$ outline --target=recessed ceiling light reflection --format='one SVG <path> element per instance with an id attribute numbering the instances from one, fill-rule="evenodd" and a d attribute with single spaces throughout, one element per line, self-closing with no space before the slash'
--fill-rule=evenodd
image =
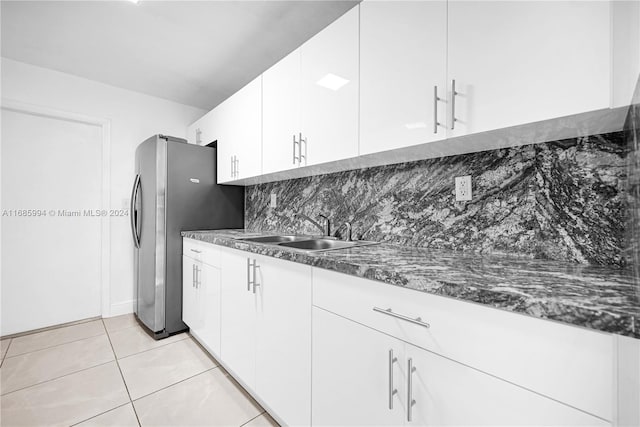
<path id="1" fill-rule="evenodd" d="M 349 82 L 349 80 L 343 78 L 332 73 L 328 73 L 315 83 L 318 85 L 335 91 L 338 90 Z"/>

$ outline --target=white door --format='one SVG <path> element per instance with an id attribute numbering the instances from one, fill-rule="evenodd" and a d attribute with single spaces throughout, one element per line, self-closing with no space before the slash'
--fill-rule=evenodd
<path id="1" fill-rule="evenodd" d="M 197 286 L 198 296 L 197 304 L 198 306 L 198 312 L 202 329 L 198 332 L 198 336 L 213 354 L 219 357 L 220 351 L 221 315 L 220 311 L 221 307 L 220 280 L 220 270 L 207 264 L 202 264 L 199 273 Z"/>
<path id="2" fill-rule="evenodd" d="M 406 424 L 418 426 L 431 425 L 448 426 L 474 425 L 495 426 L 538 425 L 565 426 L 606 426 L 610 424 L 605 421 L 543 396 L 419 348 L 407 344 L 404 356 L 402 360 L 404 372 L 409 375 L 409 359 L 413 368 L 411 383 L 407 380 L 407 393 L 415 403 L 412 407 L 410 422 L 407 415 Z"/>
<path id="3" fill-rule="evenodd" d="M 365 1 L 360 4 L 360 155 L 440 140 L 446 138 L 446 93 L 447 1 Z"/>
<path id="4" fill-rule="evenodd" d="M 358 54 L 358 22 L 359 16 L 357 5 L 301 46 L 301 88 L 302 134 L 307 143 L 303 145 L 303 153 L 307 153 L 307 164 L 311 165 L 358 156 L 358 93 L 359 77 Z"/>
<path id="5" fill-rule="evenodd" d="M 294 143 L 294 137 L 297 142 L 301 131 L 300 124 L 300 50 L 298 49 L 287 56 L 263 73 L 263 154 L 262 173 L 264 174 L 276 172 L 298 167 L 300 163 L 297 159 L 299 155 L 300 146 Z"/>
<path id="6" fill-rule="evenodd" d="M 398 426 L 403 424 L 404 410 L 403 406 L 405 386 L 403 376 L 403 365 L 400 361 L 404 345 L 401 341 L 316 307 L 313 307 L 313 348 L 312 367 L 313 398 L 312 426 Z"/>
<path id="7" fill-rule="evenodd" d="M 256 281 L 259 285 L 256 290 L 258 308 L 256 346 L 256 391 L 268 406 L 288 425 L 309 425 L 311 421 L 311 266 L 265 257 L 259 257 Z"/>
<path id="8" fill-rule="evenodd" d="M 197 302 L 196 277 L 197 275 L 195 269 L 200 263 L 187 256 L 183 255 L 182 260 L 183 258 L 182 297 L 182 318 L 184 323 L 194 332 L 198 333 L 198 309 Z"/>
<path id="9" fill-rule="evenodd" d="M 102 190 L 101 176 L 102 146 L 101 128 L 97 126 L 2 109 L 2 286 L 2 327 L 1 334 L 6 335 L 101 315 L 101 221 L 99 217 L 85 215 L 84 210 L 100 209 Z M 47 216 L 28 215 L 25 210 L 39 210 Z"/>
<path id="10" fill-rule="evenodd" d="M 248 386 L 254 387 L 255 378 L 256 299 L 249 284 L 248 269 L 248 262 L 252 254 L 228 249 L 221 248 L 220 253 L 221 277 L 221 357 L 231 370 Z"/>
<path id="11" fill-rule="evenodd" d="M 609 108 L 610 86 L 610 3 L 605 1 L 449 1 L 448 6 L 448 91 L 454 79 L 458 94 L 455 99 L 455 129 L 450 133 L 454 136 L 475 133 L 605 108 Z"/>

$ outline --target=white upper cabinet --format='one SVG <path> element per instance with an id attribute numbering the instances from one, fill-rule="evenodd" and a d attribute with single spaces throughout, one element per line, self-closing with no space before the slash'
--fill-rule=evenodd
<path id="1" fill-rule="evenodd" d="M 219 129 L 220 124 L 219 115 L 217 109 L 214 109 L 189 126 L 187 130 L 187 140 L 189 144 L 206 145 L 216 140 L 216 134 Z"/>
<path id="2" fill-rule="evenodd" d="M 260 175 L 262 159 L 262 76 L 259 76 L 241 89 L 225 101 L 217 108 L 221 124 L 219 133 L 216 138 L 218 142 L 218 182 L 222 183 Z"/>
<path id="3" fill-rule="evenodd" d="M 610 3 L 605 1 L 448 1 L 448 93 L 450 112 L 456 120 L 453 124 L 449 116 L 450 136 L 457 136 L 502 128 L 606 108 L 610 107 Z M 456 94 L 452 94 L 454 80 Z"/>
<path id="4" fill-rule="evenodd" d="M 349 11 L 301 46 L 301 99 L 302 121 L 302 154 L 307 156 L 305 164 L 312 165 L 358 156 L 358 109 L 359 75 L 358 57 L 359 43 L 359 8 L 355 7 Z"/>
<path id="5" fill-rule="evenodd" d="M 360 6 L 360 155 L 434 141 L 446 138 L 446 93 L 447 1 L 364 1 Z"/>
<path id="6" fill-rule="evenodd" d="M 263 159 L 262 170 L 263 174 L 287 170 L 298 166 L 302 163 L 298 161 L 300 148 L 297 143 L 301 131 L 300 122 L 300 50 L 298 49 L 277 63 L 263 74 Z"/>

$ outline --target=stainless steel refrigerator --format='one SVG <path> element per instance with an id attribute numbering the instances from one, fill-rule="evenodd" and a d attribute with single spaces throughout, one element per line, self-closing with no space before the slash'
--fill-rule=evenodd
<path id="1" fill-rule="evenodd" d="M 242 228 L 244 220 L 244 188 L 216 185 L 216 148 L 189 144 L 182 139 L 157 134 L 143 142 L 137 147 L 135 156 L 136 170 L 131 199 L 130 219 L 134 244 L 135 282 L 135 314 L 137 319 L 156 340 L 188 329 L 182 320 L 182 230 Z"/>

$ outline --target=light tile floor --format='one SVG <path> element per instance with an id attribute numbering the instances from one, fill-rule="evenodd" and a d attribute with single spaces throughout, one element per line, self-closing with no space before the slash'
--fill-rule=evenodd
<path id="1" fill-rule="evenodd" d="M 157 342 L 146 334 L 130 314 L 107 319 L 89 321 L 20 337 L 0 341 L 0 426 L 119 426 L 223 426 L 272 427 L 277 425 L 259 405 L 187 334 L 180 334 Z"/>

